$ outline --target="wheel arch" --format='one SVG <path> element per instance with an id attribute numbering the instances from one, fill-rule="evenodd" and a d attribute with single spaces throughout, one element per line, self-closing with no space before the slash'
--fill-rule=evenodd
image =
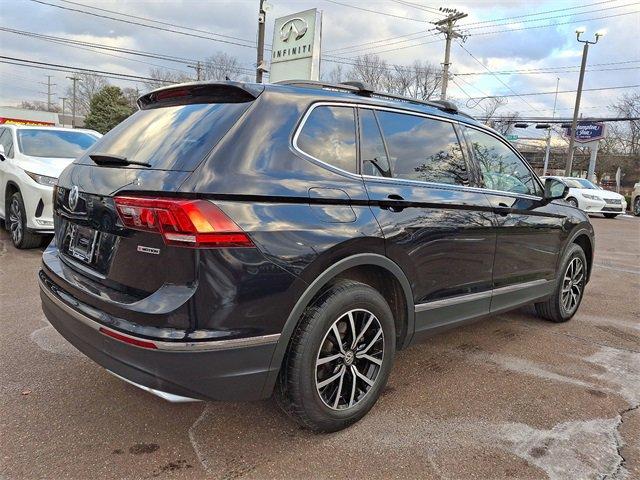
<path id="1" fill-rule="evenodd" d="M 318 275 L 299 298 L 286 321 L 272 358 L 270 366 L 270 372 L 263 388 L 263 393 L 265 397 L 270 395 L 273 390 L 292 335 L 304 311 L 322 291 L 334 281 L 341 278 L 353 279 L 370 285 L 380 291 L 381 285 L 385 285 L 385 281 L 396 282 L 398 296 L 402 303 L 395 301 L 389 302 L 396 318 L 396 326 L 399 320 L 402 326 L 397 347 L 399 349 L 408 345 L 413 335 L 415 327 L 415 316 L 413 296 L 410 284 L 402 269 L 393 261 L 382 255 L 371 253 L 364 253 L 347 257 L 335 263 Z M 397 318 L 398 308 L 405 310 L 402 319 Z M 389 296 L 393 292 L 384 292 L 379 292 L 389 301 Z M 375 274 L 368 279 L 367 274 Z"/>
<path id="2" fill-rule="evenodd" d="M 587 281 L 589 281 L 592 270 L 594 250 L 595 245 L 594 244 L 593 232 L 585 228 L 579 228 L 571 234 L 563 250 L 563 257 L 566 250 L 570 245 L 575 244 L 579 245 L 584 251 L 587 262 Z"/>

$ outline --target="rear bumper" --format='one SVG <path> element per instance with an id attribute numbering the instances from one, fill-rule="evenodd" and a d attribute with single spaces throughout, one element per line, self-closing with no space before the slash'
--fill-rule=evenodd
<path id="1" fill-rule="evenodd" d="M 80 303 L 47 279 L 46 274 L 40 271 L 40 286 L 43 311 L 54 328 L 73 345 L 90 358 L 111 372 L 135 384 L 168 394 L 197 399 L 228 400 L 257 400 L 269 396 L 270 392 L 264 390 L 265 381 L 270 373 L 270 365 L 279 335 L 271 335 L 228 340 L 197 342 L 166 341 L 133 336 L 113 329 L 79 311 Z M 130 340 L 139 341 L 147 345 L 154 344 L 155 348 L 145 348 L 105 335 L 100 329 L 106 329 Z"/>

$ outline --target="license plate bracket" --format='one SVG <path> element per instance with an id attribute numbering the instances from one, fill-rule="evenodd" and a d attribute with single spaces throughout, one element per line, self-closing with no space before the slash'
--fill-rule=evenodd
<path id="1" fill-rule="evenodd" d="M 91 264 L 94 259 L 94 254 L 96 250 L 96 246 L 98 241 L 99 232 L 90 228 L 77 225 L 72 225 L 68 251 L 71 256 L 87 264 Z"/>

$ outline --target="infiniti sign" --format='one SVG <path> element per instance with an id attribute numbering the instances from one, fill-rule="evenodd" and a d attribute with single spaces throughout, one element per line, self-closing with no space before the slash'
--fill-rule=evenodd
<path id="1" fill-rule="evenodd" d="M 274 82 L 283 80 L 298 79 L 319 79 L 319 73 L 321 26 L 321 15 L 315 8 L 281 17 L 275 18 L 271 58 L 270 81 Z"/>
<path id="2" fill-rule="evenodd" d="M 289 42 L 293 35 L 295 40 L 300 40 L 306 33 L 308 29 L 308 23 L 303 19 L 298 17 L 289 20 L 283 24 L 280 30 L 280 37 L 283 42 Z"/>

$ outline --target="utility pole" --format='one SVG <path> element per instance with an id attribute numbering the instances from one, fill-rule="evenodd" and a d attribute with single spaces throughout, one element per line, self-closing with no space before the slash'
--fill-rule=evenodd
<path id="1" fill-rule="evenodd" d="M 548 167 L 550 152 L 551 128 L 551 126 L 549 126 L 546 143 L 545 157 L 544 161 L 543 172 L 543 176 L 546 176 Z M 553 109 L 552 119 L 554 119 L 556 111 L 557 100 L 559 85 L 559 77 L 557 77 L 557 81 L 556 90 Z"/>
<path id="2" fill-rule="evenodd" d="M 565 176 L 571 176 L 573 167 L 574 145 L 580 106 L 581 97 L 584 79 L 585 69 L 588 55 L 589 45 L 598 43 L 600 37 L 604 36 L 604 32 L 600 31 L 595 33 L 595 41 L 581 40 L 580 35 L 586 31 L 583 27 L 576 30 L 576 37 L 577 41 L 584 44 L 576 98 L 570 135 L 569 151 L 566 163 L 565 172 Z"/>
<path id="3" fill-rule="evenodd" d="M 258 27 L 257 55 L 256 70 L 256 83 L 262 83 L 263 79 L 263 73 L 266 69 L 264 63 L 264 48 L 265 26 L 266 19 L 265 0 L 260 0 L 259 8 Z"/>
<path id="4" fill-rule="evenodd" d="M 197 61 L 196 65 L 188 65 L 189 68 L 193 68 L 196 72 L 196 80 L 198 81 L 203 80 L 202 75 L 203 66 L 202 65 L 200 61 Z"/>
<path id="5" fill-rule="evenodd" d="M 62 100 L 62 126 L 64 127 L 65 125 L 64 118 L 66 110 L 66 100 L 68 100 L 68 98 L 66 97 L 60 97 L 60 100 Z"/>
<path id="6" fill-rule="evenodd" d="M 76 120 L 76 112 L 77 98 L 76 94 L 77 88 L 77 82 L 80 81 L 80 78 L 74 75 L 75 76 L 68 77 L 66 78 L 72 80 L 73 84 L 72 103 L 72 128 L 75 128 Z"/>
<path id="7" fill-rule="evenodd" d="M 468 14 L 449 8 L 444 8 L 440 7 L 439 10 L 449 14 L 447 17 L 434 23 L 436 30 L 445 35 L 446 42 L 445 47 L 445 54 L 443 66 L 443 72 L 441 90 L 441 100 L 446 100 L 450 62 L 451 39 L 461 38 L 465 37 L 455 30 L 454 31 L 455 22 L 468 16 Z"/>
<path id="8" fill-rule="evenodd" d="M 56 85 L 57 84 L 52 84 L 51 81 L 52 76 L 50 75 L 46 75 L 47 79 L 47 82 L 39 82 L 40 84 L 48 86 L 47 87 L 47 111 L 50 112 L 51 110 L 52 103 L 51 98 L 52 100 L 52 94 L 51 87 Z"/>

